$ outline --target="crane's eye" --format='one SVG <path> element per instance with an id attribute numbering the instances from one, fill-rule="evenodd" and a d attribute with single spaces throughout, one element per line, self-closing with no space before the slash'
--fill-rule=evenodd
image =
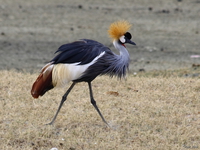
<path id="1" fill-rule="evenodd" d="M 124 35 L 120 37 L 119 41 L 123 44 L 126 42 L 126 38 L 125 40 L 126 37 Z"/>

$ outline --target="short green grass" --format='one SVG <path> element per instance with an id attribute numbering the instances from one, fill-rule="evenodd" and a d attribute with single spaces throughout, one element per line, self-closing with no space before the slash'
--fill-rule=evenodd
<path id="1" fill-rule="evenodd" d="M 200 80 L 198 77 L 192 78 L 192 76 L 184 76 L 185 72 L 189 74 L 192 70 L 183 70 L 185 71 L 158 72 L 139 73 L 136 75 L 129 75 L 126 80 L 119 80 L 115 78 L 112 79 L 106 76 L 99 77 L 94 80 L 92 84 L 96 101 L 99 108 L 111 127 L 110 129 L 104 124 L 94 108 L 90 103 L 88 87 L 86 83 L 81 83 L 77 84 L 69 95 L 60 112 L 54 125 L 44 125 L 50 122 L 54 115 L 60 102 L 62 96 L 67 88 L 53 89 L 38 99 L 33 99 L 30 94 L 30 89 L 38 74 L 32 74 L 13 71 L 0 71 L 1 80 L 0 81 L 0 148 L 6 150 L 47 150 L 55 147 L 61 150 L 123 150 L 141 150 L 200 149 Z"/>

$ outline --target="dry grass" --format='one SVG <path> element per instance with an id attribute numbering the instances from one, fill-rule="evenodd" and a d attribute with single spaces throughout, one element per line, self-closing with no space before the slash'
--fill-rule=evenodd
<path id="1" fill-rule="evenodd" d="M 96 79 L 93 83 L 94 96 L 101 111 L 108 122 L 112 127 L 112 129 L 106 127 L 91 104 L 90 104 L 87 84 L 81 83 L 73 89 L 63 107 L 53 127 L 45 124 L 50 122 L 55 113 L 64 90 L 60 89 L 52 90 L 42 97 L 38 99 L 33 99 L 30 94 L 30 89 L 34 80 L 36 79 L 37 74 L 19 73 L 12 71 L 0 71 L 1 78 L 0 83 L 0 145 L 1 149 L 7 150 L 37 150 L 49 149 L 56 147 L 60 150 L 78 150 L 82 149 L 86 150 L 113 150 L 117 149 L 122 150 L 151 150 L 188 149 L 200 149 L 200 81 L 198 78 L 164 77 L 155 77 L 129 76 L 127 81 L 120 81 L 103 76 Z"/>

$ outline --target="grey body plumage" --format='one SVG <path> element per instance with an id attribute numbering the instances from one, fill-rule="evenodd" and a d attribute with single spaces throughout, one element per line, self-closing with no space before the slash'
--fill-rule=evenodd
<path id="1" fill-rule="evenodd" d="M 120 78 L 124 77 L 126 75 L 126 71 L 128 70 L 130 60 L 128 51 L 127 51 L 125 47 L 123 46 L 119 47 L 121 48 L 119 52 L 121 54 L 119 55 L 118 55 L 112 52 L 109 48 L 102 45 L 98 45 L 101 52 L 102 54 L 104 51 L 104 54 L 92 65 L 87 68 L 87 69 L 79 79 L 74 80 L 74 82 L 82 82 L 80 81 L 90 82 L 95 79 L 98 75 L 110 75 L 111 77 L 116 76 Z M 90 40 L 85 40 L 94 44 L 94 46 L 96 45 L 96 41 Z M 115 44 L 113 45 L 117 45 L 121 46 L 119 44 Z M 113 42 L 117 42 L 119 41 L 115 41 Z M 118 48 L 117 46 L 116 48 Z"/>

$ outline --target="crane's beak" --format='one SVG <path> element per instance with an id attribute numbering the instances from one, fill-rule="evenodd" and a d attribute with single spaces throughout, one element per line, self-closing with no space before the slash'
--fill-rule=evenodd
<path id="1" fill-rule="evenodd" d="M 136 45 L 134 42 L 128 39 L 126 39 L 126 43 L 133 44 L 131 45 Z"/>

